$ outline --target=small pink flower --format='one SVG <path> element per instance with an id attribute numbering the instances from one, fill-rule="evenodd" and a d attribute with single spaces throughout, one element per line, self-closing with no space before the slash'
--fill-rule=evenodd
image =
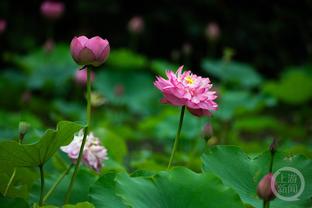
<path id="1" fill-rule="evenodd" d="M 84 69 L 80 70 L 76 70 L 75 76 L 75 80 L 77 84 L 79 84 L 83 86 L 86 85 L 87 81 L 87 69 Z M 93 71 L 91 71 L 90 77 L 92 83 L 94 80 L 95 76 Z"/>
<path id="2" fill-rule="evenodd" d="M 102 37 L 96 36 L 89 39 L 85 36 L 80 36 L 78 37 L 74 37 L 71 42 L 70 46 L 71 54 L 74 60 L 80 65 L 92 65 L 96 67 L 97 67 L 104 63 L 106 59 L 107 59 L 110 52 L 110 49 L 109 42 L 105 39 L 100 38 Z"/>
<path id="3" fill-rule="evenodd" d="M 0 19 L 0 34 L 4 32 L 6 29 L 7 24 L 6 20 L 2 19 Z"/>
<path id="4" fill-rule="evenodd" d="M 209 40 L 213 41 L 217 40 L 220 36 L 220 29 L 218 24 L 214 22 L 212 22 L 208 24 L 206 28 L 206 32 L 205 30 L 206 35 Z"/>
<path id="5" fill-rule="evenodd" d="M 144 28 L 144 22 L 142 18 L 143 17 L 137 16 L 135 16 L 131 18 L 128 24 L 128 30 L 133 33 L 138 34 L 142 32 Z"/>
<path id="6" fill-rule="evenodd" d="M 61 17 L 64 11 L 65 7 L 63 3 L 62 2 L 54 1 L 47 0 L 42 3 L 40 8 L 42 15 L 43 15 L 47 18 L 51 20 L 53 20 L 57 19 Z"/>
<path id="7" fill-rule="evenodd" d="M 164 97 L 161 101 L 175 106 L 186 106 L 192 114 L 197 116 L 210 115 L 210 111 L 216 111 L 218 106 L 214 101 L 217 97 L 215 91 L 211 91 L 212 84 L 208 78 L 204 78 L 191 73 L 191 71 L 187 71 L 182 73 L 183 66 L 180 66 L 176 73 L 167 70 L 166 74 L 168 79 L 165 79 L 161 77 L 157 77 L 157 79 L 153 84 L 162 92 Z"/>
<path id="8" fill-rule="evenodd" d="M 96 137 L 95 137 L 93 133 L 91 133 L 87 135 L 87 137 L 86 144 L 85 144 L 83 152 L 82 161 L 84 164 L 96 171 L 99 172 L 103 166 L 103 161 L 108 159 L 107 154 L 107 149 L 103 146 L 101 145 L 100 140 Z M 74 136 L 74 138 L 70 144 L 66 146 L 62 146 L 61 149 L 64 152 L 68 154 L 69 158 L 71 158 L 75 163 L 78 158 L 79 154 L 79 153 L 83 138 L 84 132 L 85 131 L 81 130 Z"/>

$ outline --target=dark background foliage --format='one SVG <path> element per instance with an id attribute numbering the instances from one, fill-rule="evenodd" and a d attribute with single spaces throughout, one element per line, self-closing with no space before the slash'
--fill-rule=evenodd
<path id="1" fill-rule="evenodd" d="M 127 29 L 127 21 L 136 14 L 143 17 L 145 21 L 145 29 L 140 38 L 138 49 L 141 52 L 153 57 L 169 57 L 173 49 L 180 50 L 184 43 L 190 43 L 193 48 L 192 58 L 193 68 L 199 67 L 199 60 L 206 56 L 207 46 L 207 41 L 204 34 L 205 27 L 210 22 L 215 22 L 219 24 L 221 31 L 221 37 L 218 42 L 215 56 L 221 57 L 224 47 L 232 47 L 235 51 L 235 59 L 249 62 L 265 75 L 274 76 L 287 65 L 299 65 L 306 62 L 311 58 L 312 46 L 312 22 L 310 15 L 312 8 L 312 1 L 307 0 L 297 1 L 243 1 L 209 0 L 177 1 L 162 0 L 156 1 L 96 0 L 81 0 L 75 1 L 69 0 L 65 2 L 66 11 L 63 17 L 54 23 L 54 38 L 58 41 L 69 42 L 74 35 L 81 34 L 93 35 L 98 34 L 108 38 L 114 48 L 127 45 L 130 38 Z M 43 44 L 46 38 L 49 25 L 39 12 L 41 1 L 36 0 L 22 1 L 13 0 L 7 1 L 2 0 L 0 4 L 0 16 L 8 21 L 7 33 L 1 40 L 1 50 L 16 50 L 24 52 L 39 46 Z"/>

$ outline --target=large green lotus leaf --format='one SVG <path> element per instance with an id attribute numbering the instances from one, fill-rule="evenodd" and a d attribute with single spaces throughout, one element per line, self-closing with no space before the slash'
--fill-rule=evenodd
<path id="1" fill-rule="evenodd" d="M 30 207 L 27 202 L 23 199 L 19 198 L 12 198 L 0 196 L 0 204 L 1 208 L 28 208 Z"/>
<path id="2" fill-rule="evenodd" d="M 126 173 L 114 174 L 116 173 L 107 174 L 101 177 L 90 190 L 90 200 L 96 207 L 115 208 L 124 208 L 128 207 L 143 208 L 161 208 L 168 207 L 172 208 L 176 207 L 183 208 L 199 207 L 204 208 L 228 207 L 235 208 L 242 208 L 244 206 L 239 197 L 233 190 L 223 185 L 217 177 L 209 173 L 197 174 L 186 168 L 174 168 L 173 170 L 167 171 L 163 171 L 153 176 L 131 177 Z"/>
<path id="3" fill-rule="evenodd" d="M 71 204 L 86 201 L 88 200 L 89 187 L 98 179 L 98 175 L 94 171 L 90 171 L 87 167 L 81 166 L 78 173 L 72 190 L 70 202 Z M 64 198 L 68 188 L 74 168 L 65 176 L 65 177 L 50 196 L 46 202 L 48 204 L 59 206 L 63 205 L 64 201 Z M 47 170 L 45 176 L 46 174 L 45 183 L 45 194 L 50 189 L 57 179 L 62 173 L 58 171 L 52 170 L 51 171 Z M 40 194 L 40 181 L 38 180 L 33 186 L 30 197 L 30 202 L 38 202 Z"/>
<path id="4" fill-rule="evenodd" d="M 102 94 L 106 99 L 108 103 L 120 106 L 127 106 L 132 112 L 137 113 L 141 115 L 147 114 L 155 110 L 159 104 L 160 95 L 161 95 L 153 85 L 153 77 L 149 73 L 143 72 L 120 71 L 108 70 L 100 71 L 97 75 L 94 84 L 94 88 Z"/>
<path id="5" fill-rule="evenodd" d="M 60 207 L 64 208 L 95 208 L 94 205 L 90 204 L 92 203 L 86 202 L 82 202 L 78 203 L 74 205 L 70 204 L 65 204 L 67 205 L 61 206 L 49 205 L 42 206 L 41 208 L 62 208 Z"/>
<path id="6" fill-rule="evenodd" d="M 251 158 L 237 147 L 231 146 L 216 146 L 202 156 L 203 164 L 203 170 L 206 171 L 211 172 L 219 176 L 225 185 L 233 188 L 240 196 L 243 202 L 251 205 L 257 208 L 262 208 L 262 200 L 257 196 L 256 191 L 257 185 L 263 176 L 268 173 L 270 160 L 270 152 L 265 152 L 255 157 Z M 279 208 L 283 207 L 292 208 L 310 208 L 312 204 L 311 198 L 312 194 L 312 161 L 303 156 L 290 156 L 285 153 L 277 152 L 274 159 L 273 172 L 274 172 L 283 167 L 292 167 L 298 169 L 302 174 L 305 180 L 305 190 L 299 198 L 300 200 L 292 202 L 282 200 L 278 198 L 271 202 L 271 208 Z"/>
<path id="7" fill-rule="evenodd" d="M 107 64 L 117 69 L 126 70 L 136 70 L 141 69 L 145 67 L 147 63 L 147 59 L 143 56 L 132 51 L 127 49 L 119 49 L 115 50 L 112 50 L 107 61 Z"/>
<path id="8" fill-rule="evenodd" d="M 304 71 L 296 69 L 292 69 L 284 73 L 279 81 L 271 81 L 266 83 L 263 87 L 264 92 L 266 92 L 286 103 L 292 104 L 296 105 L 304 103 L 312 99 L 312 76 L 308 73 Z"/>
<path id="9" fill-rule="evenodd" d="M 27 167 L 38 166 L 44 164 L 60 147 L 68 144 L 72 139 L 75 133 L 80 130 L 84 126 L 73 122 L 63 121 L 58 123 L 56 130 L 48 129 L 44 134 L 37 143 L 31 144 L 20 144 L 15 141 L 5 141 L 0 143 L 0 164 L 9 164 L 14 167 Z"/>
<path id="10" fill-rule="evenodd" d="M 8 191 L 6 196 L 15 198 L 15 197 L 27 199 L 30 188 L 31 187 L 33 182 L 37 177 L 38 174 L 32 169 L 30 168 L 16 168 L 15 176 L 13 181 Z M 12 175 L 13 174 L 14 168 L 9 166 L 4 167 L 6 168 L 1 168 L 0 171 L 0 192 L 3 194 Z"/>
<path id="11" fill-rule="evenodd" d="M 234 84 L 238 84 L 239 86 L 246 87 L 253 87 L 257 86 L 262 83 L 262 78 L 252 66 L 246 64 L 233 61 L 231 62 L 226 62 L 222 60 L 213 60 L 205 59 L 202 63 L 202 67 L 205 71 L 214 76 L 220 79 L 225 82 L 228 82 Z"/>

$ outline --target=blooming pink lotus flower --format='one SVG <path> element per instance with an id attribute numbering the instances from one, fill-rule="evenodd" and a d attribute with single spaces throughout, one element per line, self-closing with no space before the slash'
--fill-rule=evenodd
<path id="1" fill-rule="evenodd" d="M 275 198 L 275 195 L 273 191 L 273 187 L 276 190 L 277 185 L 274 177 L 272 173 L 269 173 L 263 177 L 260 181 L 257 188 L 257 193 L 259 197 L 266 201 L 269 201 Z"/>
<path id="2" fill-rule="evenodd" d="M 191 73 L 191 71 L 187 71 L 182 73 L 183 66 L 180 66 L 176 73 L 171 71 L 167 71 L 166 73 L 168 80 L 161 77 L 157 77 L 157 79 L 153 84 L 163 93 L 164 97 L 161 101 L 164 103 L 166 103 L 177 106 L 186 106 L 191 113 L 197 116 L 210 115 L 210 111 L 217 110 L 218 105 L 214 101 L 217 97 L 215 91 L 210 90 L 212 86 L 209 79 L 201 77 Z"/>
<path id="3" fill-rule="evenodd" d="M 6 20 L 2 19 L 0 19 L 0 34 L 4 32 L 6 29 L 7 24 Z"/>
<path id="4" fill-rule="evenodd" d="M 70 46 L 71 54 L 73 58 L 78 64 L 83 65 L 92 65 L 96 67 L 97 67 L 104 63 L 106 59 L 107 59 L 110 52 L 110 49 L 109 42 L 105 39 L 100 38 L 102 37 L 96 36 L 89 39 L 85 36 L 80 36 L 78 37 L 74 37 L 71 42 Z"/>
<path id="5" fill-rule="evenodd" d="M 107 154 L 107 149 L 103 146 L 101 145 L 100 140 L 96 137 L 95 137 L 93 133 L 91 133 L 87 135 L 87 137 L 86 142 L 84 147 L 82 159 L 82 162 L 89 167 L 98 172 L 100 171 L 103 165 L 103 161 L 108 159 Z M 66 146 L 62 146 L 61 149 L 63 152 L 67 153 L 70 158 L 74 161 L 75 163 L 78 158 L 80 149 L 82 143 L 84 132 L 85 131 L 81 130 L 74 136 L 74 138 L 70 144 Z"/>
<path id="6" fill-rule="evenodd" d="M 131 18 L 128 24 L 128 30 L 133 33 L 138 34 L 142 32 L 144 28 L 144 22 L 142 18 L 143 17 L 137 16 L 135 16 Z"/>
<path id="7" fill-rule="evenodd" d="M 47 0 L 42 3 L 40 8 L 42 15 L 43 15 L 47 18 L 51 20 L 53 20 L 57 19 L 61 17 L 64 11 L 65 7 L 63 3 L 62 2 L 54 1 Z"/>
<path id="8" fill-rule="evenodd" d="M 75 79 L 76 83 L 77 83 L 83 86 L 86 85 L 87 81 L 87 69 L 84 69 L 80 70 L 76 70 L 75 77 Z M 93 82 L 95 77 L 95 76 L 93 71 L 91 71 L 90 81 Z"/>

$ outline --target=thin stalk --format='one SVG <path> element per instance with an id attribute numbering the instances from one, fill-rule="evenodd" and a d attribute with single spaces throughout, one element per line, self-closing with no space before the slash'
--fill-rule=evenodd
<path id="1" fill-rule="evenodd" d="M 11 176 L 7 185 L 3 194 L 3 196 L 6 196 L 10 187 L 12 184 L 16 174 L 16 169 L 15 167 Z M 20 145 L 21 144 L 24 138 L 25 134 L 21 134 L 20 132 L 19 137 L 18 141 Z"/>
<path id="2" fill-rule="evenodd" d="M 41 184 L 41 190 L 40 195 L 39 206 L 43 206 L 43 202 L 44 190 L 44 176 L 43 165 L 39 165 L 40 172 Z"/>
<path id="3" fill-rule="evenodd" d="M 89 130 L 89 127 L 91 119 L 91 81 L 90 79 L 91 73 L 89 65 L 86 69 L 87 69 L 87 123 L 85 128 L 84 129 L 84 134 L 82 142 L 80 149 L 78 158 L 76 162 L 75 169 L 72 176 L 68 189 L 65 196 L 64 204 L 66 204 L 69 202 L 70 198 L 70 197 L 75 180 L 77 176 L 81 160 L 83 155 L 83 151 L 86 141 Z"/>
<path id="4" fill-rule="evenodd" d="M 55 190 L 56 188 L 61 182 L 64 178 L 69 172 L 74 165 L 73 162 L 58 178 L 47 193 L 44 197 L 43 200 L 43 202 L 45 202 Z"/>
<path id="5" fill-rule="evenodd" d="M 176 136 L 172 150 L 170 158 L 167 169 L 169 169 L 170 168 L 176 151 L 178 145 L 179 137 L 180 139 L 180 134 L 182 127 L 184 115 L 185 110 L 185 106 L 182 106 L 181 111 L 180 117 L 179 124 Z"/>
<path id="6" fill-rule="evenodd" d="M 16 172 L 16 168 L 15 167 L 11 176 L 7 185 L 3 194 L 3 196 L 6 196 L 10 187 L 13 182 Z"/>

